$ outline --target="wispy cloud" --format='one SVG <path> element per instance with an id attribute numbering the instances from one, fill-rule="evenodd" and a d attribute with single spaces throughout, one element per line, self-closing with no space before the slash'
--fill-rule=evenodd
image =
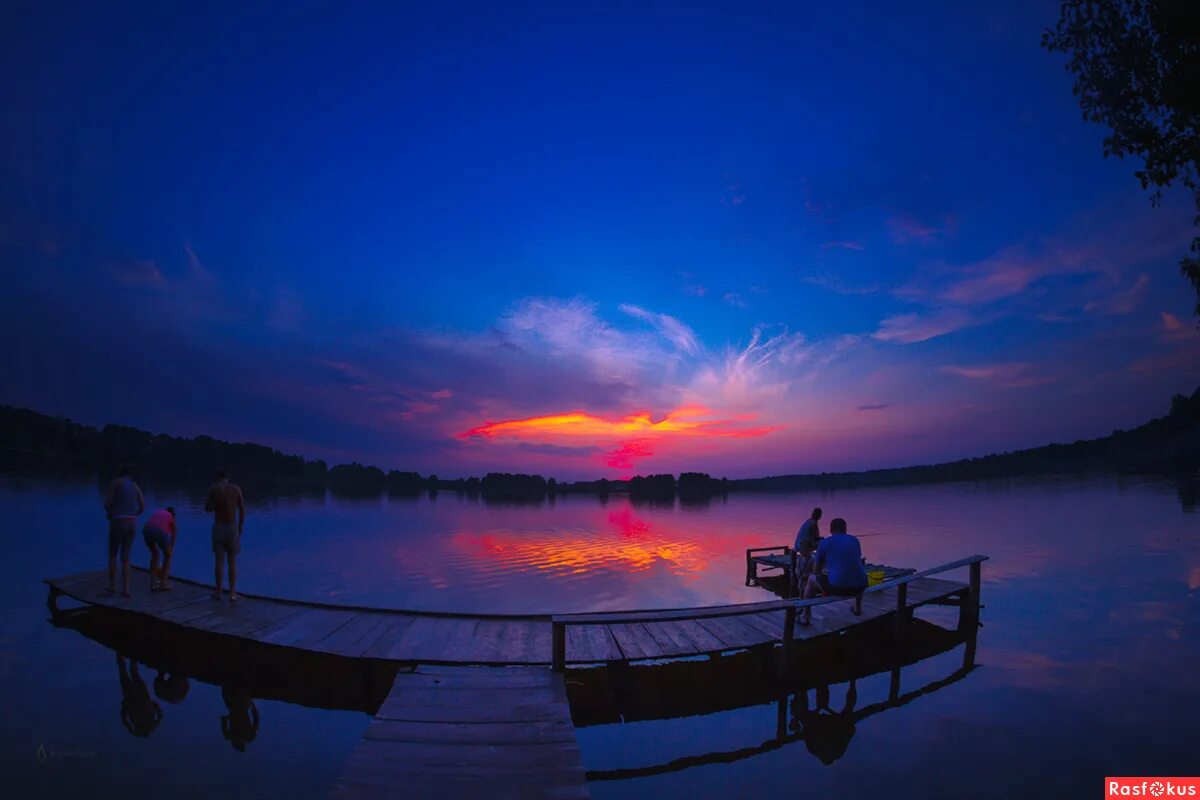
<path id="1" fill-rule="evenodd" d="M 942 372 L 977 381 L 984 381 L 1005 388 L 1022 388 L 1045 385 L 1059 381 L 1065 376 L 1058 374 L 1051 374 L 1040 371 L 1036 365 L 1026 362 L 1011 362 L 1005 363 L 969 365 L 965 366 L 949 365 L 940 368 Z"/>
<path id="2" fill-rule="evenodd" d="M 675 317 L 665 314 L 652 312 L 632 304 L 622 304 L 618 307 L 623 313 L 650 324 L 661 334 L 676 347 L 685 353 L 692 354 L 696 353 L 700 348 L 699 340 L 692 328 Z"/>
<path id="3" fill-rule="evenodd" d="M 979 323 L 981 320 L 966 310 L 957 308 L 946 308 L 926 313 L 908 313 L 891 316 L 884 319 L 877 330 L 872 334 L 872 338 L 881 341 L 902 344 L 914 344 L 945 335 Z"/>
<path id="4" fill-rule="evenodd" d="M 802 281 L 837 294 L 848 295 L 865 295 L 879 292 L 879 285 L 869 284 L 859 286 L 846 284 L 840 277 L 825 275 L 810 275 L 801 277 Z"/>
<path id="5" fill-rule="evenodd" d="M 723 298 L 726 303 L 735 308 L 742 309 L 746 308 L 748 306 L 739 293 L 735 292 L 728 292 L 723 295 Z"/>
<path id="6" fill-rule="evenodd" d="M 1150 277 L 1144 273 L 1139 275 L 1132 285 L 1118 288 L 1114 293 L 1104 299 L 1090 302 L 1085 305 L 1085 310 L 1092 311 L 1113 315 L 1120 315 L 1132 313 L 1139 305 L 1150 283 Z"/>
<path id="7" fill-rule="evenodd" d="M 880 403 L 878 404 L 871 404 L 861 405 L 857 407 L 857 411 L 877 411 L 886 409 L 892 406 L 890 403 Z"/>
<path id="8" fill-rule="evenodd" d="M 957 225 L 956 219 L 951 215 L 943 215 L 936 221 L 921 219 L 909 214 L 900 214 L 887 219 L 887 224 L 893 241 L 897 243 L 931 243 L 950 236 L 955 232 Z"/>
<path id="9" fill-rule="evenodd" d="M 865 244 L 860 240 L 830 240 L 821 245 L 822 249 L 829 249 L 833 248 L 840 249 L 845 249 L 855 251 L 862 251 L 866 249 Z"/>

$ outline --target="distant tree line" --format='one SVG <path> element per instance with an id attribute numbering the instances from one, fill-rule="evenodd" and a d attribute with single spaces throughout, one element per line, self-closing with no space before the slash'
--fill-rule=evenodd
<path id="1" fill-rule="evenodd" d="M 1191 474 L 1200 469 L 1200 388 L 1190 396 L 1175 395 L 1169 413 L 1129 431 L 1118 430 L 1107 437 L 1046 446 L 938 464 L 856 472 L 786 475 L 730 482 L 740 491 L 804 490 L 929 483 L 1091 472 Z"/>
<path id="2" fill-rule="evenodd" d="M 733 491 L 807 490 L 988 479 L 1059 473 L 1098 472 L 1194 473 L 1200 469 L 1200 389 L 1189 396 L 1174 396 L 1169 413 L 1130 431 L 1117 430 L 1110 436 L 938 464 L 856 472 L 785 475 L 741 480 L 717 479 L 700 472 L 636 476 L 628 480 L 562 482 L 539 475 L 500 473 L 452 480 L 354 463 L 329 466 L 323 460 L 309 460 L 254 443 L 229 443 L 201 435 L 190 439 L 150 433 L 135 428 L 110 424 L 101 429 L 23 409 L 0 405 L 0 470 L 36 465 L 109 474 L 123 465 L 133 465 L 138 473 L 166 481 L 204 481 L 221 468 L 245 482 L 321 487 L 347 492 L 409 494 L 441 490 L 457 491 L 507 501 L 541 500 L 564 494 L 595 494 L 628 493 L 632 499 L 701 501 Z"/>

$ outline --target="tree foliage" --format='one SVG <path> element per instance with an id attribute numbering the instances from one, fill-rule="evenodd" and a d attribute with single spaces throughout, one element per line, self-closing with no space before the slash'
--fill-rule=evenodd
<path id="1" fill-rule="evenodd" d="M 1192 192 L 1197 211 L 1196 224 L 1200 227 L 1200 25 L 1200 3 L 1195 0 L 1063 0 L 1059 22 L 1044 33 L 1042 43 L 1048 50 L 1068 54 L 1067 69 L 1075 75 L 1074 89 L 1085 119 L 1106 125 L 1111 131 L 1104 141 L 1104 155 L 1141 157 L 1144 167 L 1134 173 L 1157 204 L 1164 188 L 1178 184 Z M 1197 291 L 1196 315 L 1200 315 L 1200 235 L 1191 242 L 1191 254 L 1181 259 L 1181 271 Z"/>

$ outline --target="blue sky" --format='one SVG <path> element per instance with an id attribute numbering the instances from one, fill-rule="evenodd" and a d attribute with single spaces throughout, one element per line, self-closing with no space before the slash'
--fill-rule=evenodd
<path id="1" fill-rule="evenodd" d="M 1153 209 L 1125 163 L 1101 158 L 1102 128 L 1083 123 L 1061 60 L 1037 45 L 1058 3 L 988 5 L 802 4 L 487 4 L 421 8 L 363 4 L 110 9 L 32 4 L 5 9 L 0 135 L 0 265 L 12 290 L 0 301 L 10 377 L 0 399 L 95 423 L 117 421 L 169 432 L 258 440 L 311 455 L 462 475 L 496 467 L 573 476 L 697 468 L 730 475 L 912 463 L 1100 434 L 1162 413 L 1171 393 L 1195 389 L 1200 363 L 1188 289 L 1174 266 L 1193 235 L 1187 198 L 1170 194 Z M 593 422 L 489 428 L 485 425 L 574 414 Z M 651 427 L 620 422 L 646 413 Z"/>

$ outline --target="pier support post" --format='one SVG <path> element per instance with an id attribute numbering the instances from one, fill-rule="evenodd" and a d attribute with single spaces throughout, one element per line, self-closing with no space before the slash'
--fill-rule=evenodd
<path id="1" fill-rule="evenodd" d="M 980 617 L 981 591 L 981 562 L 975 562 L 969 565 L 969 580 L 967 592 L 961 599 L 960 604 L 959 629 L 960 633 L 967 633 L 977 629 Z"/>
<path id="2" fill-rule="evenodd" d="M 790 656 L 794 639 L 794 633 L 797 611 L 795 605 L 789 604 L 785 610 L 785 618 L 782 642 L 782 651 L 780 655 L 778 670 L 778 675 L 781 679 L 787 674 L 790 664 Z"/>
<path id="3" fill-rule="evenodd" d="M 894 632 L 896 641 L 899 642 L 903 637 L 907 622 L 907 597 L 908 583 L 902 583 L 897 588 L 898 590 Z"/>
<path id="4" fill-rule="evenodd" d="M 756 581 L 756 564 L 753 560 L 751 550 L 747 548 L 746 555 L 746 574 L 745 585 L 749 587 L 755 585 Z"/>
<path id="5" fill-rule="evenodd" d="M 566 632 L 566 627 L 565 623 L 557 620 L 552 622 L 552 671 L 557 672 L 563 672 L 565 668 Z"/>

